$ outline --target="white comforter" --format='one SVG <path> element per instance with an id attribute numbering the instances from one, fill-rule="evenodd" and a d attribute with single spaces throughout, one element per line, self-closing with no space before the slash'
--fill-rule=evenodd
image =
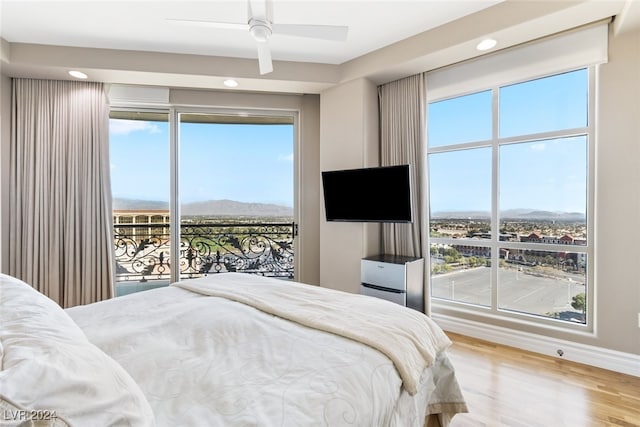
<path id="1" fill-rule="evenodd" d="M 392 360 L 402 379 L 404 388 L 412 395 L 416 393 L 421 375 L 425 368 L 433 364 L 437 355 L 451 345 L 451 341 L 433 321 L 422 313 L 404 308 L 387 301 L 310 285 L 238 273 L 214 275 L 197 280 L 178 282 L 173 285 L 205 295 L 216 296 L 236 301 L 299 324 L 345 337 L 377 349 Z"/>
<path id="2" fill-rule="evenodd" d="M 426 412 L 464 404 L 446 355 L 442 353 L 438 355 L 432 368 L 425 369 L 412 397 L 402 386 L 402 381 L 392 361 L 379 351 L 350 339 L 300 325 L 228 299 L 207 296 L 173 286 L 66 310 L 91 341 L 120 363 L 138 384 L 149 401 L 158 426 L 423 426 Z M 436 391 L 436 384 L 446 385 Z"/>

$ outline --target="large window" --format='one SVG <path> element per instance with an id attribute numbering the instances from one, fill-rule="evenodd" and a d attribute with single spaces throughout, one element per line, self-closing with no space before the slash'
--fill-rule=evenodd
<path id="1" fill-rule="evenodd" d="M 429 221 L 431 256 L 430 283 L 433 297 L 441 302 L 511 317 L 526 318 L 535 322 L 585 325 L 589 324 L 592 301 L 591 279 L 592 250 L 590 194 L 593 194 L 589 168 L 593 142 L 593 128 L 589 114 L 592 109 L 593 68 L 583 68 L 566 72 L 432 101 L 428 104 Z"/>

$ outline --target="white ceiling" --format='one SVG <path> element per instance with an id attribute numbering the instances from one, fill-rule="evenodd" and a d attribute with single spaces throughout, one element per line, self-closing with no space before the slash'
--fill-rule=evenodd
<path id="1" fill-rule="evenodd" d="M 498 39 L 498 49 L 506 48 L 602 19 L 614 17 L 614 33 L 640 30 L 640 0 L 274 0 L 274 23 L 342 25 L 350 28 L 345 42 L 313 40 L 274 34 L 270 41 L 275 70 L 268 75 L 259 76 L 255 43 L 248 32 L 179 25 L 169 22 L 167 18 L 246 22 L 248 17 L 247 0 L 211 0 L 189 1 L 167 0 L 42 0 L 0 0 L 0 72 L 9 76 L 69 80 L 68 69 L 79 69 L 89 74 L 90 79 L 108 83 L 206 89 L 224 89 L 223 80 L 231 76 L 241 83 L 236 90 L 289 93 L 320 93 L 334 85 L 364 77 L 378 84 L 482 55 L 475 48 L 476 43 L 488 35 Z"/>
<path id="2" fill-rule="evenodd" d="M 256 58 L 255 42 L 247 32 L 228 29 L 218 29 L 175 24 L 165 19 L 202 19 L 226 22 L 248 22 L 247 0 L 170 1 L 120 0 L 103 1 L 97 0 L 65 1 L 2 0 L 0 36 L 9 42 L 178 53 L 229 57 Z M 397 0 L 393 1 L 333 0 L 274 0 L 274 23 L 340 25 L 349 26 L 348 39 L 343 42 L 315 40 L 274 34 L 270 41 L 273 60 L 336 64 L 340 64 L 380 48 L 499 3 L 504 0 Z"/>

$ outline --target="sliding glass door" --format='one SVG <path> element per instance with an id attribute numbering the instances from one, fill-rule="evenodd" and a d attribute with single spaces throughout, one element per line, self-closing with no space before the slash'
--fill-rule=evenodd
<path id="1" fill-rule="evenodd" d="M 294 219 L 294 164 L 295 126 L 293 114 L 253 115 L 233 113 L 115 110 L 110 114 L 111 167 L 116 268 L 116 294 L 120 295 L 166 285 L 172 281 L 220 272 L 245 272 L 290 279 L 294 278 L 294 241 L 296 230 Z"/>

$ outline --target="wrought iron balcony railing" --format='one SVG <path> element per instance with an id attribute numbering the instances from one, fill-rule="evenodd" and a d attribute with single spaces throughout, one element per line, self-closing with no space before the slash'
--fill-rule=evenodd
<path id="1" fill-rule="evenodd" d="M 171 254 L 169 223 L 129 224 L 114 224 L 114 240 L 116 264 L 116 282 L 130 281 L 169 280 L 171 276 L 171 269 L 175 266 L 179 267 L 180 278 L 189 278 L 198 277 L 208 273 L 229 272 L 239 272 L 254 273 L 272 277 L 293 278 L 294 270 L 294 251 L 293 244 L 295 225 L 291 223 L 209 223 L 181 224 L 180 229 L 180 242 L 177 260 Z"/>

